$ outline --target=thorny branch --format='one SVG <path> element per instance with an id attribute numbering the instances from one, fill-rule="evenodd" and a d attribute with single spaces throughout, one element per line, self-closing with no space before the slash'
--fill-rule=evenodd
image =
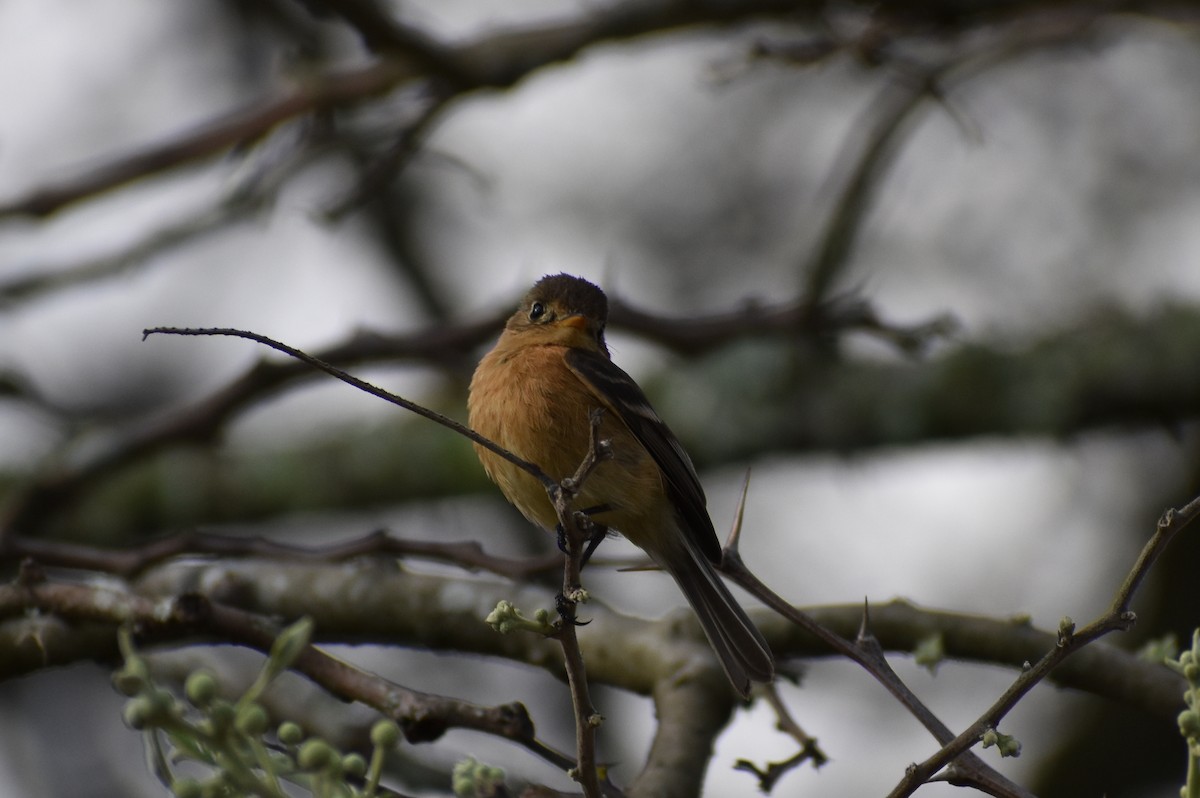
<path id="1" fill-rule="evenodd" d="M 857 637 L 852 643 L 819 623 L 806 613 L 779 596 L 755 576 L 745 565 L 738 551 L 749 479 L 747 475 L 733 527 L 723 553 L 721 571 L 789 621 L 826 644 L 829 648 L 861 666 L 898 700 L 939 742 L 944 744 L 953 739 L 953 733 L 916 695 L 895 673 L 888 663 L 881 646 L 868 629 L 868 615 L 866 607 Z M 975 776 L 977 783 L 989 783 L 996 789 L 991 794 L 999 796 L 1029 796 L 1022 788 L 999 774 L 972 754 L 966 753 L 962 765 Z"/>
<path id="2" fill-rule="evenodd" d="M 562 529 L 566 552 L 563 572 L 562 599 L 557 637 L 562 647 L 575 718 L 576 760 L 573 776 L 580 784 L 586 798 L 601 798 L 602 794 L 597 767 L 595 746 L 596 730 L 602 719 L 591 701 L 586 671 L 576 632 L 576 606 L 588 597 L 581 584 L 581 571 L 585 554 L 594 535 L 602 534 L 584 514 L 573 509 L 573 499 L 599 463 L 611 456 L 610 442 L 599 438 L 602 410 L 592 410 L 590 421 L 589 448 L 575 474 L 549 493 Z"/>
<path id="3" fill-rule="evenodd" d="M 961 755 L 977 743 L 988 729 L 995 729 L 1001 721 L 1031 689 L 1047 677 L 1059 664 L 1081 648 L 1111 632 L 1128 630 L 1136 622 L 1136 616 L 1128 609 L 1134 594 L 1154 563 L 1176 535 L 1200 514 L 1200 496 L 1181 508 L 1168 510 L 1158 522 L 1155 532 L 1147 542 L 1119 588 L 1106 612 L 1081 629 L 1076 629 L 1074 623 L 1066 618 L 1060 628 L 1058 645 L 1044 655 L 1040 661 L 1022 673 L 997 701 L 971 725 L 924 762 L 912 766 L 888 798 L 902 798 L 911 794 L 943 768 L 949 765 L 948 780 L 958 784 L 963 779 Z"/>
<path id="4" fill-rule="evenodd" d="M 867 670 L 943 745 L 935 755 L 910 769 L 888 798 L 901 798 L 910 794 L 949 764 L 946 779 L 960 785 L 969 785 L 1000 798 L 1031 795 L 1028 791 L 1005 778 L 969 751 L 988 729 L 993 729 L 1027 692 L 1043 680 L 1070 655 L 1112 631 L 1128 630 L 1136 619 L 1128 608 L 1135 592 L 1153 564 L 1174 536 L 1200 513 L 1200 496 L 1180 510 L 1169 510 L 1158 523 L 1157 528 L 1123 582 L 1106 613 L 1082 629 L 1076 630 L 1074 624 L 1065 619 L 1057 644 L 1036 665 L 1023 671 L 1011 687 L 967 729 L 955 736 L 893 672 L 869 627 L 869 607 L 864 610 L 862 625 L 857 640 L 853 643 L 829 630 L 775 594 L 743 565 L 738 549 L 746 491 L 744 487 L 735 523 L 725 550 L 722 571 L 784 617 Z"/>

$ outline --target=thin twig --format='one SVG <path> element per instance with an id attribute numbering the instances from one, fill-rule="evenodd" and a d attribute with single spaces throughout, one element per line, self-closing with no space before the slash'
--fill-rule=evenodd
<path id="1" fill-rule="evenodd" d="M 794 739 L 799 746 L 799 750 L 792 756 L 780 762 L 768 762 L 764 769 L 747 759 L 740 759 L 734 764 L 734 769 L 753 773 L 759 780 L 759 789 L 765 794 L 770 794 L 778 780 L 792 770 L 810 760 L 816 769 L 827 763 L 828 757 L 820 748 L 816 739 L 805 732 L 789 711 L 779 692 L 777 684 L 773 683 L 763 686 L 763 694 L 777 716 L 776 727 Z"/>
<path id="2" fill-rule="evenodd" d="M 557 483 L 536 465 L 524 460 L 463 424 L 435 411 L 378 387 L 303 351 L 254 332 L 229 328 L 187 328 L 159 327 L 143 330 L 143 338 L 156 334 L 192 336 L 225 336 L 242 338 L 260 343 L 305 363 L 365 392 L 401 407 L 447 428 L 498 455 L 537 479 L 550 491 L 557 490 Z"/>

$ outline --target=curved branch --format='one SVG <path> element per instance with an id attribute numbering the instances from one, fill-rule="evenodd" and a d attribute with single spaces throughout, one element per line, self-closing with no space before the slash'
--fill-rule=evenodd
<path id="1" fill-rule="evenodd" d="M 268 617 L 313 617 L 323 642 L 409 645 L 504 658 L 541 667 L 561 677 L 561 650 L 554 641 L 527 635 L 496 635 L 482 620 L 502 598 L 526 607 L 553 604 L 550 590 L 399 571 L 365 559 L 354 563 L 305 563 L 264 560 L 165 563 L 150 569 L 134 583 L 135 596 L 174 597 L 205 584 L 207 600 Z M 652 694 L 661 679 L 686 673 L 696 678 L 710 671 L 727 694 L 727 686 L 698 624 L 686 614 L 650 621 L 619 614 L 593 598 L 589 605 L 590 624 L 579 635 L 592 680 L 645 695 Z M 922 609 L 900 600 L 871 607 L 871 630 L 886 650 L 911 651 L 932 634 L 943 636 L 947 658 L 996 664 L 1019 670 L 1054 646 L 1058 635 L 1018 621 Z M 120 623 L 115 601 L 100 616 L 54 607 L 55 616 L 24 617 L 31 601 L 19 584 L 0 587 L 0 636 L 0 679 L 12 678 L 50 665 L 106 657 L 116 650 L 111 637 L 55 637 L 55 626 L 66 621 Z M 1175 672 L 1103 643 L 1087 646 L 1051 673 L 1050 682 L 1131 705 L 1168 720 L 1176 717 L 1183 681 Z M 774 615 L 762 611 L 750 613 L 779 659 L 829 656 L 834 653 L 827 645 Z M 862 620 L 861 604 L 803 608 L 820 625 L 844 637 L 854 637 Z M 27 655 L 36 640 L 37 656 Z"/>

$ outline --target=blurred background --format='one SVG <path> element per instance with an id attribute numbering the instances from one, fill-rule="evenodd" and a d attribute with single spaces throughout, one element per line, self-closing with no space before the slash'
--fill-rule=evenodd
<path id="1" fill-rule="evenodd" d="M 459 344 L 346 357 L 360 376 L 461 419 L 472 367 L 522 292 L 542 274 L 569 271 L 602 284 L 616 305 L 609 343 L 698 461 L 717 529 L 729 528 L 747 466 L 753 466 L 742 555 L 763 580 L 798 605 L 907 599 L 923 606 L 1004 617 L 1027 613 L 1040 628 L 1102 612 L 1165 507 L 1182 505 L 1196 490 L 1200 341 L 1200 43 L 1189 3 L 1116 15 L 1052 3 L 820 4 L 758 4 L 691 15 L 637 2 L 381 2 L 21 0 L 0 3 L 0 412 L 0 484 L 9 531 L 34 537 L 113 546 L 192 529 L 319 543 L 381 528 L 413 539 L 476 539 L 509 556 L 546 550 L 488 483 L 461 439 L 391 406 L 317 375 L 253 394 L 203 445 L 173 439 L 124 456 L 138 435 L 225 387 L 267 355 L 246 340 L 141 336 L 155 325 L 247 328 L 318 354 L 376 332 L 386 342 L 429 331 L 467 329 Z M 79 665 L 0 682 L 0 796 L 161 795 L 101 666 Z M 1004 723 L 1024 744 L 1019 760 L 988 760 L 1041 795 L 1176 796 L 1186 757 L 1174 723 L 1042 685 Z M 883 795 L 934 741 L 855 665 L 819 660 L 785 696 L 832 762 L 785 776 L 775 795 Z M 340 653 L 411 686 L 478 700 L 546 703 L 545 680 L 507 665 L 349 648 Z M 897 656 L 896 669 L 953 729 L 968 725 L 1016 675 L 995 666 L 946 663 L 934 677 Z M 1195 544 L 1179 540 L 1138 597 L 1139 626 L 1119 646 L 1196 627 Z M 757 795 L 754 779 L 729 767 L 737 757 L 786 758 L 793 749 L 757 704 L 723 734 L 707 780 L 707 795 Z M 513 747 L 460 732 L 410 756 L 433 773 L 406 786 L 413 794 L 446 795 L 438 768 L 472 753 L 536 781 L 567 784 Z M 601 753 L 637 772 L 653 719 L 646 700 L 605 690 L 596 698 L 610 722 Z M 591 592 L 630 614 L 658 616 L 682 600 L 662 576 L 594 569 Z M 667 320 L 740 318 L 745 331 L 672 343 L 640 314 Z M 566 746 L 570 729 L 549 712 L 534 719 Z M 795 309 L 791 326 L 767 324 L 777 308 Z M 602 554 L 633 554 L 612 540 Z"/>

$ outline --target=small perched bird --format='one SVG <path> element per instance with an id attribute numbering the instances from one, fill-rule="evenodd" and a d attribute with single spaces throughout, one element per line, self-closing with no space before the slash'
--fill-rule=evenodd
<path id="1" fill-rule="evenodd" d="M 477 432 L 541 469 L 556 482 L 574 474 L 589 450 L 591 410 L 602 408 L 600 438 L 610 440 L 612 457 L 599 463 L 583 483 L 575 502 L 597 524 L 622 533 L 674 578 L 697 615 L 703 629 L 737 693 L 747 698 L 751 682 L 770 682 L 774 674 L 773 657 L 763 637 L 721 581 L 714 567 L 723 554 L 706 506 L 705 496 L 690 458 L 632 378 L 611 361 L 604 335 L 609 303 L 600 288 L 581 278 L 559 273 L 539 280 L 522 300 L 493 349 L 480 361 L 469 387 L 469 423 Z M 474 447 L 488 475 L 527 519 L 550 532 L 559 521 L 544 486 L 528 473 L 478 444 Z"/>

